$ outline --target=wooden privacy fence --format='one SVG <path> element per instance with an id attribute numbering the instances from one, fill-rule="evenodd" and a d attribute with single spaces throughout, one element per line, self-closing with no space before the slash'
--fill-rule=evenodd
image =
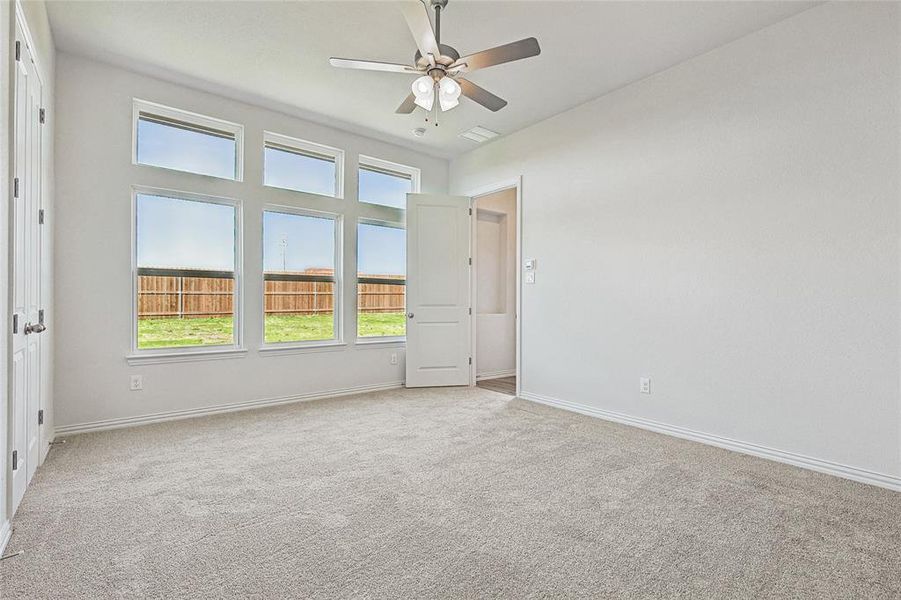
<path id="1" fill-rule="evenodd" d="M 195 318 L 233 315 L 234 281 L 232 272 L 178 269 L 138 268 L 138 318 L 166 317 Z M 309 269 L 299 273 L 264 273 L 264 309 L 266 314 L 300 315 L 331 314 L 334 310 L 334 275 L 330 269 Z M 405 279 L 401 276 L 360 274 L 358 278 L 358 308 L 361 312 L 376 313 L 403 312 L 405 308 Z"/>

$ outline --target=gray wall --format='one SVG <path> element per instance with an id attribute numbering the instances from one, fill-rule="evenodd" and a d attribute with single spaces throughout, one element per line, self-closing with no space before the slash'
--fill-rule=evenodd
<path id="1" fill-rule="evenodd" d="M 448 162 L 412 151 L 63 53 L 58 58 L 58 148 L 59 199 L 57 241 L 58 340 L 56 358 L 57 427 L 275 398 L 397 384 L 403 380 L 404 345 L 355 346 L 355 305 L 355 222 L 358 216 L 379 216 L 377 208 L 356 202 L 357 154 L 363 154 L 421 168 L 423 193 L 446 192 Z M 244 300 L 246 357 L 187 363 L 129 366 L 131 305 L 131 186 L 135 184 L 237 198 L 244 202 Z M 344 213 L 345 331 L 347 347 L 303 354 L 263 356 L 256 351 L 262 338 L 261 209 L 266 202 Z M 245 182 L 227 181 L 132 164 L 132 97 L 155 102 L 243 124 L 245 128 Z M 263 187 L 261 138 L 264 129 L 345 149 L 345 201 Z M 129 392 L 129 374 L 144 375 L 144 391 Z M 399 353 L 398 365 L 390 365 L 390 353 Z"/>
<path id="2" fill-rule="evenodd" d="M 524 258 L 537 258 L 537 284 L 523 287 L 523 390 L 535 398 L 552 399 L 893 476 L 901 475 L 899 380 L 899 162 L 901 63 L 899 59 L 899 5 L 892 3 L 839 3 L 823 5 L 464 155 L 451 163 L 451 192 L 460 193 L 523 174 Z M 652 395 L 639 394 L 641 376 L 652 377 Z"/>

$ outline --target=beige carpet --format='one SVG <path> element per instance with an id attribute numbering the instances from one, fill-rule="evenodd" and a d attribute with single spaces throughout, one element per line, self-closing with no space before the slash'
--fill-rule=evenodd
<path id="1" fill-rule="evenodd" d="M 389 392 L 77 436 L 54 448 L 26 496 L 16 518 L 9 551 L 24 549 L 25 555 L 0 562 L 0 598 L 20 598 L 458 598 L 487 597 L 898 598 L 901 594 L 901 494 L 895 493 L 648 432 L 535 405 L 481 389 Z"/>

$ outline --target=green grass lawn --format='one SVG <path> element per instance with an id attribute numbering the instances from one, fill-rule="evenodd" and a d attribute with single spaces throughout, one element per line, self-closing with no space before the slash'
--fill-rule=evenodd
<path id="1" fill-rule="evenodd" d="M 358 337 L 381 336 L 405 336 L 405 313 L 363 313 L 358 315 Z"/>
<path id="2" fill-rule="evenodd" d="M 147 318 L 138 320 L 138 346 L 143 349 L 205 345 L 227 345 L 233 342 L 233 321 L 231 317 L 215 317 L 192 319 L 164 318 Z M 320 340 L 333 338 L 334 334 L 332 315 L 267 315 L 265 319 L 266 328 L 265 335 L 267 343 Z M 405 313 L 362 313 L 358 319 L 359 336 L 403 336 L 405 332 Z"/>

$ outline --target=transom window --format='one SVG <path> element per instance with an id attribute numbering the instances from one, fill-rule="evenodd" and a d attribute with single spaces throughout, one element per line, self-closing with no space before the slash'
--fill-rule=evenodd
<path id="1" fill-rule="evenodd" d="M 265 344 L 296 343 L 340 339 L 338 302 L 340 253 L 340 217 L 282 207 L 273 207 L 263 212 L 264 338 Z"/>
<path id="2" fill-rule="evenodd" d="M 265 131 L 264 138 L 264 185 L 272 187 L 341 198 L 343 194 L 343 150 Z"/>
<path id="3" fill-rule="evenodd" d="M 419 169 L 366 156 L 360 156 L 358 173 L 359 201 L 366 203 L 401 209 L 406 209 L 406 194 L 411 193 L 418 193 L 420 184 L 420 173 Z"/>
<path id="4" fill-rule="evenodd" d="M 364 338 L 381 337 L 405 337 L 405 284 L 406 262 L 406 232 L 400 224 L 365 220 L 358 223 L 358 262 L 357 266 L 358 296 L 357 322 L 358 337 Z"/>
<path id="5" fill-rule="evenodd" d="M 242 180 L 242 170 L 243 126 L 210 117 L 136 99 L 134 103 L 134 164 L 153 166 L 233 180 Z"/>
<path id="6" fill-rule="evenodd" d="M 239 346 L 237 280 L 236 267 L 240 250 L 240 210 L 236 202 L 185 194 L 140 189 L 135 195 L 135 255 L 136 323 L 134 348 L 138 350 L 200 346 Z"/>

